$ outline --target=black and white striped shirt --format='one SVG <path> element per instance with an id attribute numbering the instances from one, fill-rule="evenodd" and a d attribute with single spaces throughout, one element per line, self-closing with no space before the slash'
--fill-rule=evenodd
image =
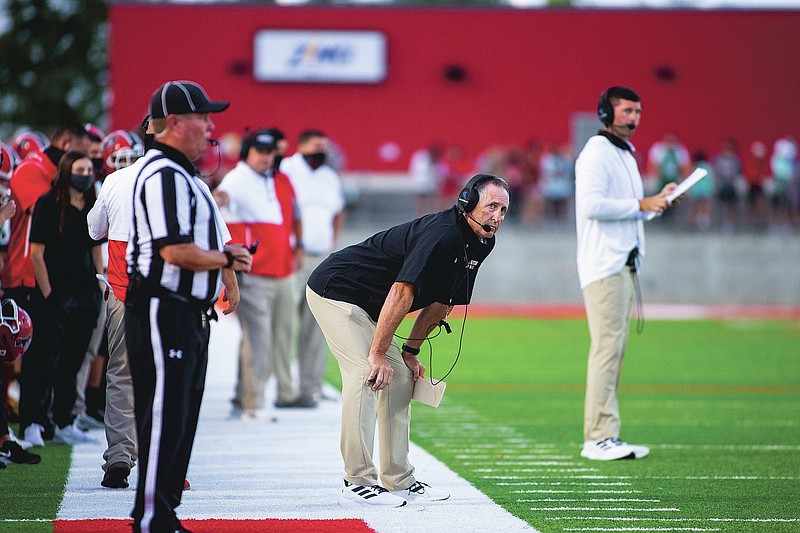
<path id="1" fill-rule="evenodd" d="M 230 235 L 207 185 L 195 174 L 196 170 L 190 161 L 178 150 L 160 143 L 156 143 L 145 155 L 143 164 L 135 182 L 133 204 L 133 233 L 130 237 L 127 249 L 127 260 L 129 273 L 136 271 L 154 285 L 156 281 L 162 288 L 185 297 L 208 302 L 214 302 L 222 287 L 221 270 L 195 271 L 180 268 L 164 261 L 159 252 L 160 248 L 174 244 L 192 243 L 204 250 L 224 250 L 224 244 L 230 240 Z"/>

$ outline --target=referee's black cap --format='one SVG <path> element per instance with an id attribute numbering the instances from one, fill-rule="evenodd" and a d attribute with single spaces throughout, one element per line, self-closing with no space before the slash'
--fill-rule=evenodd
<path id="1" fill-rule="evenodd" d="M 200 84 L 190 81 L 169 81 L 159 87 L 152 95 L 150 105 L 150 114 L 152 118 L 164 118 L 168 115 L 173 114 L 177 115 L 195 113 L 204 114 L 224 111 L 229 106 L 229 102 L 223 101 L 212 101 Z"/>

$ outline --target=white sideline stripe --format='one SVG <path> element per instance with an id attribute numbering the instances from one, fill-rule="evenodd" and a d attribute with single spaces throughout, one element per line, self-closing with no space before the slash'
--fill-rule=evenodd
<path id="1" fill-rule="evenodd" d="M 410 459 L 416 468 L 415 477 L 451 493 L 449 500 L 432 504 L 412 503 L 401 508 L 345 507 L 338 504 L 344 472 L 339 447 L 341 404 L 337 401 L 323 401 L 317 409 L 268 409 L 266 421 L 228 420 L 228 415 L 235 377 L 240 330 L 236 319 L 220 315 L 220 322 L 212 324 L 210 355 L 205 394 L 188 476 L 192 486 L 177 509 L 178 518 L 205 519 L 332 519 L 361 518 L 378 533 L 421 531 L 536 532 L 533 527 L 507 512 L 432 456 L 412 443 Z M 122 490 L 106 489 L 100 486 L 105 439 L 100 429 L 92 432 L 100 443 L 76 445 L 72 450 L 72 463 L 64 497 L 57 516 L 61 521 L 99 518 L 128 519 L 133 505 L 137 474 L 135 468 L 130 477 L 131 488 Z M 274 383 L 270 383 L 268 390 L 272 401 Z"/>
<path id="2" fill-rule="evenodd" d="M 575 486 L 629 486 L 633 483 L 625 482 L 611 482 L 607 483 L 591 482 L 567 482 L 555 481 L 551 482 L 537 481 L 526 481 L 524 482 L 499 482 L 495 484 L 498 486 L 520 486 L 535 485 L 558 486 L 562 485 Z"/>
<path id="3" fill-rule="evenodd" d="M 510 493 L 564 493 L 587 494 L 626 494 L 641 493 L 644 491 L 638 490 L 573 490 L 541 489 L 535 490 L 518 490 L 510 491 Z"/>

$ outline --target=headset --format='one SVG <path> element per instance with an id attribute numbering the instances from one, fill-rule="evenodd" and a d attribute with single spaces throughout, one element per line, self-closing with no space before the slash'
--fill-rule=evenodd
<path id="1" fill-rule="evenodd" d="M 479 196 L 478 185 L 485 181 L 493 179 L 502 179 L 492 174 L 480 173 L 472 177 L 467 183 L 459 194 L 456 205 L 459 211 L 463 213 L 471 213 L 475 208 L 479 201 Z"/>
<path id="2" fill-rule="evenodd" d="M 599 120 L 606 126 L 613 124 L 614 118 L 614 108 L 608 96 L 610 88 L 600 94 L 598 101 L 598 106 L 597 111 Z"/>
<path id="3" fill-rule="evenodd" d="M 239 155 L 239 160 L 244 161 L 247 157 L 252 141 L 253 136 L 251 131 L 247 128 L 244 133 L 240 148 Z"/>

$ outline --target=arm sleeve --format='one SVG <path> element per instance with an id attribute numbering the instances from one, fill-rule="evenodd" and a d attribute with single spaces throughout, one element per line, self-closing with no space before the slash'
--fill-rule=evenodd
<path id="1" fill-rule="evenodd" d="M 420 293 L 426 282 L 429 266 L 437 255 L 436 250 L 443 237 L 443 233 L 431 231 L 423 231 L 407 237 L 407 247 L 403 265 L 395 281 L 412 283 L 415 287 L 416 295 Z"/>
<path id="2" fill-rule="evenodd" d="M 107 237 L 109 229 L 109 224 L 107 204 L 108 195 L 111 188 L 111 184 L 107 184 L 102 187 L 94 205 L 87 215 L 87 221 L 89 236 L 94 240 L 98 240 Z"/>
<path id="3" fill-rule="evenodd" d="M 576 163 L 576 208 L 589 219 L 600 220 L 620 220 L 637 218 L 639 214 L 639 201 L 632 196 L 625 198 L 613 198 L 609 194 L 615 170 L 602 156 L 602 151 L 596 147 L 592 149 L 586 149 Z M 625 168 L 621 168 L 616 171 L 625 172 Z"/>
<path id="4" fill-rule="evenodd" d="M 49 242 L 54 230 L 56 230 L 58 222 L 55 206 L 42 197 L 36 202 L 31 221 L 30 242 L 45 244 Z"/>

